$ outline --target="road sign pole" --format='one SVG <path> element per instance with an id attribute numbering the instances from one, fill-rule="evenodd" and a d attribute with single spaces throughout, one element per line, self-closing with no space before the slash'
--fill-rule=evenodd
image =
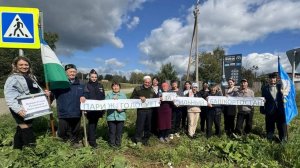
<path id="1" fill-rule="evenodd" d="M 24 56 L 24 51 L 21 49 L 19 49 L 19 56 Z"/>
<path id="2" fill-rule="evenodd" d="M 297 51 L 295 50 L 293 55 L 294 57 L 294 61 L 292 63 L 292 81 L 294 85 L 295 83 L 295 63 Z"/>

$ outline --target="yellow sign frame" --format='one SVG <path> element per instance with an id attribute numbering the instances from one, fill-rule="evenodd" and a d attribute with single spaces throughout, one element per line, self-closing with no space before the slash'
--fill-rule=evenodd
<path id="1" fill-rule="evenodd" d="M 6 7 L 0 6 L 0 25 L 2 26 L 2 14 L 3 12 L 7 13 L 26 14 L 32 14 L 33 16 L 33 35 L 34 37 L 33 42 L 29 43 L 21 42 L 4 42 L 3 39 L 2 27 L 0 29 L 0 48 L 17 48 L 36 49 L 40 49 L 40 42 L 38 22 L 39 20 L 39 9 L 37 8 L 33 8 L 15 7 Z"/>

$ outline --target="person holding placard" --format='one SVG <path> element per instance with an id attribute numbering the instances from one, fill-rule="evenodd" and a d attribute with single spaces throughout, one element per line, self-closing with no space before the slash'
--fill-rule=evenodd
<path id="1" fill-rule="evenodd" d="M 215 127 L 215 135 L 219 136 L 220 138 L 221 134 L 221 126 L 220 128 L 221 120 L 221 114 L 223 109 L 222 105 L 214 105 L 208 104 L 207 118 L 206 127 L 206 134 L 207 138 L 210 138 L 212 135 L 212 126 L 214 123 Z M 222 92 L 219 92 L 218 90 L 218 86 L 216 85 L 212 85 L 210 89 L 209 96 L 222 96 Z"/>
<path id="2" fill-rule="evenodd" d="M 246 133 L 246 134 L 250 133 L 252 129 L 252 125 L 254 112 L 254 108 L 253 106 L 245 105 L 240 105 L 239 107 L 238 105 L 238 110 L 236 126 L 235 131 L 238 134 Z M 249 87 L 248 89 L 248 84 L 247 79 L 242 79 L 241 81 L 241 85 L 237 96 L 240 97 L 254 97 L 254 93 Z M 245 126 L 242 125 L 244 125 L 244 121 L 245 122 Z M 242 128 L 244 127 L 244 129 Z"/>
<path id="3" fill-rule="evenodd" d="M 200 107 L 198 106 L 189 106 L 187 107 L 188 119 L 188 136 L 191 138 L 195 138 L 195 134 L 197 126 L 197 125 L 199 118 L 199 114 L 201 111 Z M 189 97 L 201 97 L 200 93 L 198 91 L 198 85 L 197 83 L 193 83 L 192 86 L 192 92 L 189 92 Z"/>
<path id="4" fill-rule="evenodd" d="M 172 111 L 172 128 L 170 136 L 170 139 L 173 139 L 175 134 L 175 137 L 179 138 L 180 136 L 180 127 L 182 115 L 182 111 L 186 108 L 182 107 L 173 106 Z M 178 82 L 177 80 L 173 80 L 171 83 L 171 92 L 175 92 L 177 96 L 182 96 L 183 94 L 182 89 L 181 91 L 178 87 Z"/>
<path id="5" fill-rule="evenodd" d="M 120 147 L 122 142 L 121 143 L 123 130 L 124 124 L 125 119 L 126 121 L 126 114 L 124 109 L 109 109 L 111 110 L 107 110 L 107 122 L 108 126 L 109 142 L 108 142 L 111 147 Z M 125 94 L 122 92 L 120 92 L 121 85 L 117 82 L 113 82 L 111 86 L 112 89 L 113 90 L 106 95 L 106 99 L 111 99 L 116 100 L 121 99 L 125 99 L 127 98 Z"/>
<path id="6" fill-rule="evenodd" d="M 168 142 L 170 141 L 169 137 L 171 126 L 172 113 L 172 109 L 174 105 L 174 103 L 170 101 L 161 101 L 160 106 L 158 109 L 158 116 L 157 121 L 159 133 L 159 140 L 162 142 Z M 163 83 L 162 84 L 162 92 L 168 92 L 169 90 L 169 84 L 165 82 Z"/>
<path id="7" fill-rule="evenodd" d="M 226 134 L 230 136 L 234 131 L 235 122 L 236 112 L 236 106 L 234 105 L 228 105 L 224 106 L 224 125 Z M 234 97 L 238 95 L 238 90 L 235 86 L 235 80 L 233 78 L 229 78 L 228 81 L 228 87 L 225 91 L 225 96 Z"/>
<path id="8" fill-rule="evenodd" d="M 187 132 L 188 127 L 187 120 L 187 108 L 185 105 L 183 108 L 182 106 L 182 112 L 181 123 L 181 127 L 185 133 L 186 132 Z M 191 87 L 192 83 L 190 81 L 186 81 L 184 84 L 183 92 L 183 96 L 188 97 L 189 97 L 189 93 L 193 92 L 192 91 Z"/>
<path id="9" fill-rule="evenodd" d="M 30 60 L 28 58 L 19 56 L 21 57 L 17 57 L 13 60 L 12 67 L 12 73 L 8 78 L 5 83 L 4 89 L 4 93 L 5 99 L 11 113 L 17 124 L 16 132 L 14 136 L 13 149 L 21 149 L 26 146 L 35 146 L 36 140 L 33 130 L 32 125 L 32 120 L 24 120 L 26 112 L 18 100 L 19 97 L 38 93 L 43 93 L 43 91 L 36 81 L 35 77 L 32 73 L 32 68 Z"/>
<path id="10" fill-rule="evenodd" d="M 104 88 L 102 84 L 98 82 L 98 76 L 97 72 L 93 69 L 92 69 L 89 74 L 89 80 L 87 84 L 85 85 L 84 90 L 84 95 L 86 99 L 99 100 L 104 100 L 105 98 L 105 93 Z M 96 131 L 98 120 L 103 117 L 104 112 L 103 110 L 101 111 L 87 111 L 86 116 L 88 120 L 88 124 L 87 128 L 88 130 L 88 134 L 87 138 L 90 146 L 94 147 L 95 148 L 97 147 L 96 138 Z"/>
<path id="11" fill-rule="evenodd" d="M 154 108 L 152 108 L 151 126 L 151 130 L 152 134 L 157 135 L 158 135 L 157 122 L 157 110 L 158 108 L 156 107 Z M 156 97 L 157 97 L 161 96 L 162 90 L 159 84 L 159 80 L 158 77 L 153 77 L 152 80 L 152 88 L 156 95 Z"/>
<path id="12" fill-rule="evenodd" d="M 145 145 L 148 145 L 148 141 L 151 135 L 151 121 L 153 108 L 142 108 L 137 110 L 136 129 L 136 133 L 134 139 L 134 140 L 136 144 L 141 143 Z M 143 81 L 143 85 L 135 87 L 132 93 L 131 98 L 132 99 L 140 99 L 143 104 L 148 98 L 155 98 L 156 96 L 155 92 L 151 86 L 151 77 L 149 76 L 144 76 Z"/>
<path id="13" fill-rule="evenodd" d="M 200 128 L 201 132 L 205 132 L 205 127 L 207 120 L 207 116 L 208 108 L 207 106 L 203 106 L 201 107 L 200 120 Z M 209 86 L 207 82 L 203 82 L 203 87 L 201 91 L 200 89 L 200 94 L 203 99 L 206 99 L 208 97 L 210 90 L 209 91 Z"/>

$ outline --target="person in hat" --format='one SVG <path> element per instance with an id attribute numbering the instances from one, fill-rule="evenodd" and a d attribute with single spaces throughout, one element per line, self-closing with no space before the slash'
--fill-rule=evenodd
<path id="1" fill-rule="evenodd" d="M 250 133 L 252 129 L 252 125 L 254 112 L 254 107 L 252 106 L 244 105 L 240 105 L 239 107 L 238 105 L 238 110 L 236 126 L 235 131 L 238 134 L 246 133 L 246 134 Z M 254 92 L 249 88 L 248 87 L 248 83 L 247 79 L 242 79 L 241 81 L 241 85 L 237 95 L 237 97 L 254 97 Z M 243 125 L 245 121 L 245 128 Z M 244 127 L 244 129 L 242 128 Z"/>
<path id="2" fill-rule="evenodd" d="M 135 144 L 139 144 L 141 143 L 145 145 L 148 145 L 148 141 L 151 135 L 151 121 L 153 108 L 141 108 L 137 110 L 136 127 L 136 131 L 134 139 Z M 153 98 L 157 97 L 157 96 L 152 87 L 151 77 L 149 76 L 144 76 L 143 81 L 143 85 L 135 87 L 132 93 L 131 98 L 132 99 L 140 99 L 143 104 L 148 98 Z"/>
<path id="3" fill-rule="evenodd" d="M 264 106 L 260 107 L 260 112 L 265 115 L 265 125 L 266 129 L 267 137 L 268 140 L 272 140 L 274 138 L 275 124 L 276 124 L 279 136 L 280 141 L 284 141 L 287 140 L 287 126 L 285 122 L 284 104 L 283 99 L 283 95 L 281 91 L 281 84 L 278 83 L 277 78 L 277 73 L 273 73 L 269 75 L 269 82 L 267 85 L 262 88 L 262 97 L 266 98 L 265 99 L 265 103 Z"/>
<path id="4" fill-rule="evenodd" d="M 93 69 L 92 69 L 89 74 L 89 80 L 87 84 L 85 85 L 84 90 L 84 95 L 86 99 L 99 100 L 104 100 L 105 98 L 105 93 L 104 88 L 102 84 L 98 82 L 98 76 L 97 72 Z M 103 117 L 104 112 L 103 110 L 101 111 L 87 111 L 86 116 L 88 120 L 88 127 L 87 125 L 88 133 L 88 139 L 89 145 L 95 148 L 96 146 L 97 148 L 96 137 L 96 131 L 98 120 Z"/>
<path id="5" fill-rule="evenodd" d="M 69 141 L 76 146 L 80 146 L 79 142 L 82 137 L 80 134 L 80 124 L 81 118 L 80 103 L 85 102 L 84 91 L 84 86 L 80 84 L 78 78 L 76 77 L 77 73 L 77 67 L 73 64 L 67 64 L 65 67 L 65 71 L 70 83 L 70 87 L 65 89 L 61 89 L 51 90 L 56 100 L 58 117 L 58 137 L 62 138 L 65 141 Z"/>
<path id="6" fill-rule="evenodd" d="M 191 138 L 195 138 L 195 134 L 197 126 L 198 121 L 199 119 L 199 115 L 201 111 L 200 107 L 198 106 L 189 106 L 187 107 L 188 117 L 188 136 Z M 192 92 L 189 93 L 189 97 L 201 97 L 201 95 L 198 91 L 198 85 L 197 83 L 193 83 L 192 86 Z"/>

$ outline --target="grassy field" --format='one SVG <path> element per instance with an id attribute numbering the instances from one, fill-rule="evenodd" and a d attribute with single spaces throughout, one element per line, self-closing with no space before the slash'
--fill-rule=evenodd
<path id="1" fill-rule="evenodd" d="M 131 139 L 135 131 L 135 121 L 136 115 L 135 110 L 127 111 L 128 117 L 126 122 L 122 142 L 122 147 L 119 149 L 113 149 L 108 146 L 107 141 L 107 127 L 105 119 L 101 119 L 99 124 L 97 133 L 99 148 L 93 149 L 89 147 L 75 148 L 68 143 L 63 143 L 59 139 L 50 137 L 49 122 L 48 117 L 40 117 L 34 121 L 34 127 L 37 137 L 37 147 L 33 149 L 27 147 L 24 151 L 12 150 L 12 143 L 13 137 L 15 130 L 15 123 L 10 115 L 0 117 L 0 167 L 69 167 L 73 168 L 90 167 L 94 168 L 99 167 L 198 167 L 255 167 L 259 168 L 274 167 L 300 167 L 300 120 L 299 116 L 294 119 L 289 127 L 289 139 L 288 143 L 284 144 L 273 142 L 269 142 L 264 138 L 265 134 L 264 129 L 264 116 L 259 113 L 257 108 L 254 117 L 253 133 L 247 136 L 243 136 L 235 138 L 230 138 L 223 134 L 221 138 L 215 137 L 208 139 L 205 138 L 204 134 L 199 133 L 196 139 L 191 140 L 187 136 L 182 134 L 181 138 L 176 138 L 168 144 L 162 144 L 155 137 L 151 137 L 149 146 L 134 146 Z M 298 110 L 300 103 L 300 96 L 298 91 Z"/>

